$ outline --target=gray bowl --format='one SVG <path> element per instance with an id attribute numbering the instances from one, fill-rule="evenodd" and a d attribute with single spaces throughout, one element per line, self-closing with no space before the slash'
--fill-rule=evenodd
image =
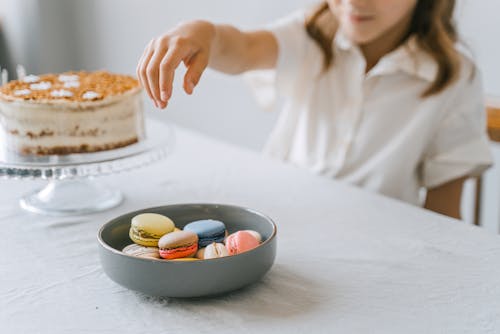
<path id="1" fill-rule="evenodd" d="M 229 205 L 207 204 L 178 204 L 145 209 L 125 214 L 105 223 L 98 232 L 99 250 L 101 263 L 106 274 L 115 282 L 130 289 L 154 296 L 177 297 L 196 297 L 220 294 L 241 288 L 260 279 L 273 265 L 276 253 L 277 233 L 276 225 L 271 219 L 262 214 L 250 209 Z M 146 212 L 163 214 L 171 218 L 177 227 L 182 228 L 189 222 L 200 219 L 216 219 L 225 223 L 229 233 L 250 228 L 260 233 L 263 237 L 263 242 L 255 249 L 238 255 L 221 258 L 188 262 L 182 262 L 140 258 L 127 255 L 121 252 L 124 247 L 132 242 L 128 235 L 131 219 L 135 215 Z"/>

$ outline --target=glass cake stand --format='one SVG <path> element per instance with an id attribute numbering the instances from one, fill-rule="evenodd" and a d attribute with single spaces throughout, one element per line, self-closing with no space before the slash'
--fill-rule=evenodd
<path id="1" fill-rule="evenodd" d="M 119 190 L 111 189 L 95 181 L 95 177 L 124 171 L 143 166 L 164 158 L 170 153 L 173 147 L 175 138 L 173 129 L 166 124 L 147 118 L 146 123 L 146 138 L 137 143 L 126 147 L 100 152 L 63 155 L 50 155 L 46 156 L 22 155 L 9 151 L 0 144 L 0 178 L 19 179 L 42 179 L 50 181 L 45 187 L 23 196 L 20 200 L 20 205 L 23 209 L 36 213 L 58 216 L 79 215 L 92 213 L 109 209 L 118 205 L 122 202 L 123 196 Z"/>

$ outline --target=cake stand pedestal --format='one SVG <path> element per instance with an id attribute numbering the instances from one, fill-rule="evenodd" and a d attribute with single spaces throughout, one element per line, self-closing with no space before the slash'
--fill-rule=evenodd
<path id="1" fill-rule="evenodd" d="M 24 209 L 31 212 L 50 215 L 77 215 L 86 214 L 109 209 L 118 205 L 122 202 L 123 197 L 120 191 L 108 188 L 92 179 L 65 179 L 57 181 L 52 180 L 43 188 L 26 195 L 20 199 L 20 206 Z"/>
<path id="2" fill-rule="evenodd" d="M 42 179 L 50 181 L 46 186 L 22 197 L 19 202 L 21 207 L 28 211 L 40 214 L 59 216 L 80 215 L 92 213 L 109 209 L 119 205 L 123 200 L 123 196 L 119 190 L 111 189 L 95 179 L 99 176 L 116 173 L 140 167 L 165 158 L 173 148 L 175 135 L 172 128 L 164 123 L 148 119 L 146 123 L 146 138 L 133 145 L 112 150 L 92 153 L 40 156 L 16 154 L 0 146 L 0 178 L 23 179 Z"/>

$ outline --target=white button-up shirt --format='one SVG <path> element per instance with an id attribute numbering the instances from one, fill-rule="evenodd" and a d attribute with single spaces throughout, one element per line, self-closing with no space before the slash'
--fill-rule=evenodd
<path id="1" fill-rule="evenodd" d="M 285 98 L 285 105 L 265 148 L 267 154 L 326 176 L 338 178 L 374 191 L 415 204 L 420 204 L 419 191 L 422 187 L 431 188 L 463 176 L 480 174 L 492 161 L 485 129 L 485 116 L 480 75 L 470 60 L 463 54 L 459 80 L 439 93 L 426 98 L 420 97 L 436 77 L 437 65 L 431 57 L 419 48 L 413 38 L 397 49 L 383 57 L 369 72 L 365 73 L 366 63 L 360 49 L 338 33 L 334 41 L 334 63 L 327 71 L 323 71 L 323 55 L 317 44 L 308 36 L 304 26 L 304 13 L 298 13 L 281 20 L 269 27 L 280 45 L 276 70 L 250 74 L 253 83 L 259 82 L 256 92 L 262 102 L 272 103 L 278 94 Z M 265 75 L 272 80 L 266 84 Z"/>

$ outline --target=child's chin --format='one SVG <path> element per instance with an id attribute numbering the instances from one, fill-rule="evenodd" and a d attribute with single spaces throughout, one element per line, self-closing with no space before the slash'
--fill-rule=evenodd
<path id="1" fill-rule="evenodd" d="M 365 34 L 356 32 L 352 32 L 350 33 L 345 33 L 345 37 L 353 43 L 359 45 L 361 45 L 369 43 L 376 39 L 376 36 L 373 36 L 373 34 Z"/>
<path id="2" fill-rule="evenodd" d="M 375 29 L 366 27 L 358 27 L 351 24 L 343 22 L 341 29 L 342 34 L 349 40 L 356 44 L 364 44 L 369 43 L 377 39 L 381 35 Z"/>

